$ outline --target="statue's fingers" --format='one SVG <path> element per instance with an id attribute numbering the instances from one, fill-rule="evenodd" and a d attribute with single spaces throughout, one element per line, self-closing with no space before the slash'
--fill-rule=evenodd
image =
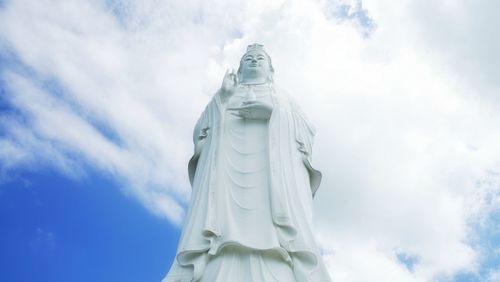
<path id="1" fill-rule="evenodd" d="M 248 110 L 254 107 L 254 105 L 252 104 L 244 104 L 239 107 L 241 110 Z"/>
<path id="2" fill-rule="evenodd" d="M 240 118 L 243 118 L 243 116 L 238 113 L 232 113 L 230 114 Z"/>
<path id="3" fill-rule="evenodd" d="M 247 106 L 257 104 L 257 102 L 255 101 L 244 101 L 243 100 L 242 105 Z"/>
<path id="4" fill-rule="evenodd" d="M 248 109 L 244 109 L 239 112 L 241 112 L 246 115 L 248 116 L 249 115 L 253 112 Z"/>
<path id="5" fill-rule="evenodd" d="M 244 104 L 238 107 L 229 107 L 225 109 L 230 110 L 248 110 L 253 107 L 255 106 L 252 104 L 244 105 L 246 104 Z"/>
<path id="6" fill-rule="evenodd" d="M 234 86 L 235 85 L 237 84 L 237 78 L 236 74 L 232 73 L 230 75 Z"/>
<path id="7" fill-rule="evenodd" d="M 239 83 L 239 78 L 237 73 L 235 71 L 235 85 L 238 85 Z"/>

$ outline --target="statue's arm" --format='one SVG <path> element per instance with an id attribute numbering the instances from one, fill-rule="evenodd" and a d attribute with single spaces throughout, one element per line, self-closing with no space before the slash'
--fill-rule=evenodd
<path id="1" fill-rule="evenodd" d="M 205 110 L 200 117 L 196 124 L 193 132 L 193 136 L 194 152 L 193 157 L 199 157 L 200 154 L 203 147 L 204 142 L 206 139 L 208 135 L 210 128 L 208 121 L 208 116 L 206 108 Z"/>
<path id="2" fill-rule="evenodd" d="M 219 112 L 222 107 L 223 102 L 224 94 L 220 89 L 214 95 L 205 108 L 197 122 L 194 128 L 193 133 L 193 142 L 195 150 L 194 154 L 195 156 L 200 154 L 206 139 L 210 135 L 211 127 L 214 121 L 213 120 L 217 118 Z"/>
<path id="3" fill-rule="evenodd" d="M 194 178 L 196 171 L 198 161 L 204 146 L 204 144 L 208 136 L 210 130 L 209 117 L 210 106 L 212 102 L 212 100 L 206 107 L 197 122 L 194 128 L 193 132 L 193 136 L 194 152 L 188 164 L 188 169 L 189 179 L 192 186 Z"/>
<path id="4" fill-rule="evenodd" d="M 294 117 L 296 141 L 297 149 L 301 154 L 303 162 L 309 173 L 310 183 L 311 187 L 311 191 L 314 196 L 321 182 L 322 176 L 321 172 L 316 169 L 312 166 L 312 150 L 314 141 L 314 137 L 316 132 L 315 128 L 305 115 L 301 110 L 297 104 L 292 101 L 291 106 L 292 112 Z"/>
<path id="5" fill-rule="evenodd" d="M 189 178 L 192 185 L 195 176 L 198 160 L 206 146 L 207 141 L 211 135 L 213 131 L 213 127 L 216 122 L 216 119 L 218 119 L 219 112 L 221 108 L 221 102 L 220 91 L 218 91 L 213 97 L 204 110 L 197 122 L 194 128 L 193 132 L 193 136 L 194 152 L 192 157 L 189 162 L 188 167 Z"/>
<path id="6" fill-rule="evenodd" d="M 296 127 L 296 140 L 298 147 L 299 151 L 305 155 L 310 159 L 312 155 L 312 149 L 316 132 L 316 130 L 312 123 L 309 121 L 307 117 L 302 111 L 296 103 L 292 101 L 291 104 L 292 111 L 294 115 L 295 119 Z"/>

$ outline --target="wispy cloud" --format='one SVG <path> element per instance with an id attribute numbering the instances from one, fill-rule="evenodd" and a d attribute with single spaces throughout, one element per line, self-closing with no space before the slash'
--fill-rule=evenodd
<path id="1" fill-rule="evenodd" d="M 30 242 L 30 247 L 32 248 L 52 251 L 56 246 L 56 236 L 53 232 L 45 230 L 39 227 L 38 227 L 35 232 L 34 237 Z"/>
<path id="2" fill-rule="evenodd" d="M 485 32 L 498 21 L 485 0 L 472 7 L 460 2 L 377 1 L 185 1 L 21 1 L 4 2 L 0 10 L 0 44 L 4 58 L 15 56 L 18 62 L 4 60 L 1 76 L 5 102 L 12 111 L 1 112 L 0 162 L 3 172 L 26 167 L 51 166 L 72 176 L 81 177 L 88 166 L 97 169 L 123 183 L 126 190 L 153 212 L 179 224 L 189 197 L 186 167 L 191 151 L 191 131 L 200 112 L 219 85 L 225 68 L 236 67 L 245 45 L 255 42 L 263 43 L 272 57 L 276 72 L 276 82 L 298 100 L 318 129 L 314 158 L 324 173 L 324 181 L 315 201 L 318 227 L 333 277 L 341 281 L 414 281 L 428 281 L 441 277 L 450 278 L 460 272 L 477 270 L 481 262 L 481 243 L 474 242 L 477 223 L 491 225 L 492 203 L 497 203 L 500 188 L 499 109 L 497 73 L 499 56 L 491 50 L 500 42 Z"/>

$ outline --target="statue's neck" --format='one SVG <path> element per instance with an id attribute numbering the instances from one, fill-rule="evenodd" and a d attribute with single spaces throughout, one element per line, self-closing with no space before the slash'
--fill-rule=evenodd
<path id="1" fill-rule="evenodd" d="M 240 81 L 241 84 L 249 85 L 262 84 L 267 83 L 267 79 L 262 77 L 256 77 L 254 78 L 245 78 Z"/>

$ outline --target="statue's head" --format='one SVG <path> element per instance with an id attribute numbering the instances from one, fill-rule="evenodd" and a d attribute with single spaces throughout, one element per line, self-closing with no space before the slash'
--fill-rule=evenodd
<path id="1" fill-rule="evenodd" d="M 273 82 L 274 69 L 273 68 L 270 56 L 263 50 L 263 45 L 255 43 L 248 46 L 246 53 L 242 57 L 240 61 L 240 65 L 238 71 L 239 82 L 240 81 L 244 82 L 248 79 L 253 80 L 257 80 L 262 79 L 266 82 Z"/>

